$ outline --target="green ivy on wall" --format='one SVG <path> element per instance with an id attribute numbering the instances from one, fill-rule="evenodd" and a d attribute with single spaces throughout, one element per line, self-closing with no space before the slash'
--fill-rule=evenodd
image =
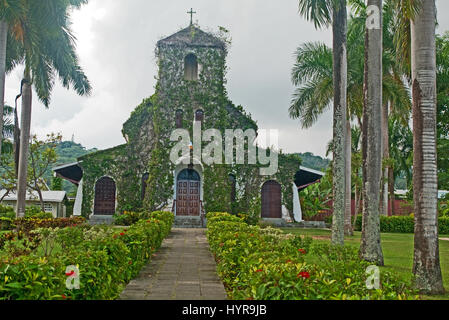
<path id="1" fill-rule="evenodd" d="M 175 144 L 169 140 L 175 126 L 177 110 L 183 110 L 183 127 L 193 134 L 193 122 L 196 110 L 201 109 L 204 113 L 203 131 L 212 128 L 220 130 L 223 136 L 226 129 L 258 129 L 257 124 L 244 110 L 242 106 L 236 106 L 228 99 L 225 87 L 226 81 L 226 59 L 227 51 L 225 46 L 189 46 L 185 44 L 169 45 L 160 43 L 156 51 L 159 69 L 155 94 L 144 100 L 132 113 L 128 121 L 124 124 L 122 132 L 127 143 L 118 147 L 87 155 L 79 159 L 84 172 L 83 185 L 83 216 L 92 214 L 95 182 L 101 177 L 109 176 L 115 180 L 117 187 L 117 211 L 139 211 L 144 208 L 151 211 L 159 210 L 168 205 L 174 196 L 174 166 L 169 159 L 171 147 Z M 266 180 L 274 179 L 282 185 L 282 203 L 292 214 L 292 183 L 301 163 L 299 156 L 280 154 L 279 161 L 279 172 L 272 177 L 259 176 L 259 166 L 247 165 L 220 165 L 204 166 L 203 179 L 204 205 L 207 212 L 231 211 L 245 213 L 255 216 L 260 216 L 261 200 L 261 186 Z M 195 54 L 201 69 L 198 81 L 184 80 L 184 59 L 189 52 Z M 231 202 L 231 185 L 228 176 L 232 174 L 236 177 L 236 202 Z M 142 178 L 146 172 L 149 176 L 144 199 L 141 198 Z"/>

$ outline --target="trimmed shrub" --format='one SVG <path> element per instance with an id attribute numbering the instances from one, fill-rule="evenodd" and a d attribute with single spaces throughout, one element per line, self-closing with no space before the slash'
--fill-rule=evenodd
<path id="1" fill-rule="evenodd" d="M 407 288 L 399 278 L 388 272 L 382 271 L 381 287 L 379 290 L 369 290 L 366 286 L 366 269 L 370 264 L 359 259 L 357 250 L 350 247 L 333 246 L 329 244 L 314 244 L 311 239 L 283 233 L 280 229 L 268 228 L 262 229 L 256 226 L 250 226 L 243 222 L 235 219 L 229 215 L 220 213 L 208 215 L 208 229 L 207 234 L 210 246 L 218 265 L 217 270 L 224 283 L 230 298 L 241 300 L 305 300 L 312 299 L 316 300 L 329 299 L 409 299 L 414 297 L 414 292 Z"/>
<path id="2" fill-rule="evenodd" d="M 116 298 L 130 280 L 137 276 L 140 270 L 148 261 L 161 244 L 171 227 L 170 221 L 174 217 L 169 217 L 167 213 L 157 213 L 158 217 L 139 221 L 128 228 L 124 229 L 101 226 L 92 227 L 84 225 L 60 229 L 38 229 L 33 231 L 40 239 L 40 245 L 28 255 L 12 256 L 4 251 L 0 251 L 0 300 L 61 300 L 65 299 L 78 300 L 107 300 Z M 80 290 L 70 290 L 66 289 L 66 281 L 69 275 L 65 274 L 66 267 L 71 265 L 78 266 L 80 273 Z M 51 251 L 43 250 L 50 247 L 54 249 Z"/>
<path id="3" fill-rule="evenodd" d="M 12 219 L 15 219 L 16 215 L 16 214 L 13 207 L 9 206 L 5 206 L 0 204 L 0 217 Z"/>
<path id="4" fill-rule="evenodd" d="M 390 216 L 392 217 L 380 216 L 380 226 L 381 232 L 390 233 L 414 233 L 414 216 Z M 439 217 L 438 220 L 439 230 L 439 234 L 449 234 L 449 218 L 443 217 Z M 356 229 L 357 231 L 361 231 L 362 223 L 362 215 L 357 216 Z"/>

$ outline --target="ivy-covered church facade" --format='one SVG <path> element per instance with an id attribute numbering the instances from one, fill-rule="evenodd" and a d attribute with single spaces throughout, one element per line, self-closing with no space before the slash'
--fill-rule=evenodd
<path id="1" fill-rule="evenodd" d="M 139 105 L 124 124 L 122 131 L 126 143 L 113 148 L 82 156 L 76 163 L 54 169 L 56 174 L 79 185 L 73 214 L 92 218 L 96 216 L 110 216 L 128 211 L 153 210 L 172 210 L 177 217 L 199 217 L 207 212 L 223 212 L 242 213 L 269 219 L 302 220 L 298 192 L 298 177 L 301 161 L 297 155 L 279 154 L 277 172 L 270 176 L 260 175 L 260 164 L 206 164 L 192 156 L 189 161 L 174 163 L 170 160 L 170 153 L 176 142 L 170 139 L 175 129 L 186 129 L 193 135 L 194 123 L 201 123 L 202 130 L 216 129 L 224 134 L 227 129 L 258 130 L 256 122 L 239 106 L 235 106 L 228 98 L 225 86 L 227 43 L 221 37 L 202 31 L 196 24 L 190 26 L 158 42 L 156 52 L 158 67 L 157 83 L 154 94 Z"/>

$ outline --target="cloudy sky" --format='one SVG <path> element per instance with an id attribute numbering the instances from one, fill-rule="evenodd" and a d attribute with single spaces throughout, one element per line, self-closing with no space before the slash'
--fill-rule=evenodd
<path id="1" fill-rule="evenodd" d="M 279 145 L 286 152 L 312 152 L 324 157 L 327 143 L 332 138 L 332 115 L 330 111 L 323 115 L 316 125 L 307 130 L 301 130 L 298 122 L 288 117 L 288 109 L 294 88 L 290 81 L 290 72 L 294 62 L 293 53 L 301 43 L 309 41 L 323 41 L 331 45 L 331 30 L 319 31 L 297 14 L 297 0 L 270 1 L 266 0 L 164 0 L 91 0 L 89 4 L 72 14 L 73 30 L 78 39 L 77 44 L 81 63 L 93 86 L 93 94 L 89 97 L 79 97 L 72 91 L 68 91 L 57 85 L 54 91 L 50 108 L 46 109 L 34 98 L 33 103 L 32 132 L 41 135 L 58 131 L 69 141 L 73 134 L 76 141 L 89 148 L 95 147 L 103 149 L 115 146 L 125 142 L 121 134 L 122 125 L 140 102 L 154 93 L 156 66 L 154 51 L 156 43 L 161 38 L 172 34 L 189 24 L 190 18 L 186 12 L 192 7 L 198 13 L 193 17 L 204 31 L 217 31 L 219 26 L 223 26 L 231 32 L 232 42 L 228 58 L 229 70 L 227 88 L 230 99 L 236 104 L 242 104 L 258 123 L 261 129 L 279 129 Z M 19 67 L 7 77 L 6 102 L 12 106 L 19 90 L 22 71 Z M 449 0 L 437 0 L 439 25 L 438 34 L 449 29 Z"/>

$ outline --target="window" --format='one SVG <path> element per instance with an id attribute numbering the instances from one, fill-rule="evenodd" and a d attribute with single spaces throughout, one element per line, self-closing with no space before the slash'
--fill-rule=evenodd
<path id="1" fill-rule="evenodd" d="M 203 110 L 197 110 L 195 113 L 195 121 L 203 122 L 204 120 L 204 114 Z"/>
<path id="2" fill-rule="evenodd" d="M 179 129 L 183 127 L 183 111 L 179 109 L 179 110 L 176 111 L 176 128 Z"/>
<path id="3" fill-rule="evenodd" d="M 198 64 L 197 57 L 193 54 L 188 54 L 185 58 L 184 64 L 185 76 L 185 80 L 197 81 L 198 79 Z"/>
<path id="4" fill-rule="evenodd" d="M 229 180 L 231 187 L 231 201 L 234 202 L 236 201 L 236 178 L 233 174 L 229 175 Z"/>
<path id="5" fill-rule="evenodd" d="M 44 203 L 44 208 L 45 212 L 47 212 L 52 213 L 53 211 L 53 205 L 50 203 Z"/>

